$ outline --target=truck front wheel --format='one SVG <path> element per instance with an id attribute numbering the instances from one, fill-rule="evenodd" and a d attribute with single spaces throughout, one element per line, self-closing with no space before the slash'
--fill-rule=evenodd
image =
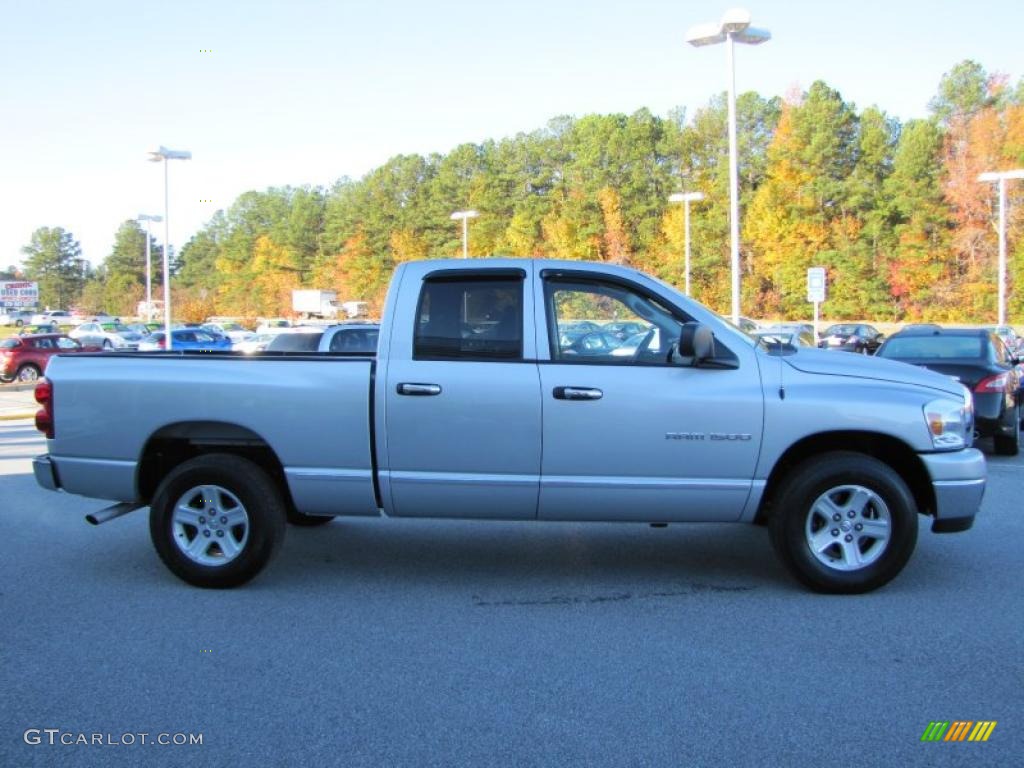
<path id="1" fill-rule="evenodd" d="M 917 536 L 917 511 L 913 496 L 904 481 L 891 467 L 867 455 L 849 452 L 834 452 L 804 461 L 792 469 L 782 483 L 776 496 L 770 526 L 772 543 L 780 559 L 796 578 L 816 591 L 837 594 L 852 594 L 868 592 L 889 582 L 904 568 L 914 550 Z"/>
<path id="2" fill-rule="evenodd" d="M 160 485 L 151 503 L 150 524 L 151 537 L 158 554 L 168 568 L 181 579 L 193 585 L 209 588 L 223 588 L 241 585 L 256 576 L 269 561 L 283 539 L 285 527 L 285 506 L 278 488 L 260 467 L 247 459 L 227 454 L 207 454 L 189 460 L 171 471 Z"/>

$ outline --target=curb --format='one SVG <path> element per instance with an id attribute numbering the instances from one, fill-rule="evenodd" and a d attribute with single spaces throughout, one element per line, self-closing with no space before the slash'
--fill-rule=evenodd
<path id="1" fill-rule="evenodd" d="M 16 413 L 12 414 L 0 414 L 0 421 L 6 421 L 25 420 L 34 419 L 35 415 L 34 413 Z"/>

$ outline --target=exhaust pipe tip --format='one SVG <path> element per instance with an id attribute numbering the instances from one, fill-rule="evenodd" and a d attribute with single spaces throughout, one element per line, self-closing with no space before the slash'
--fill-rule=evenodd
<path id="1" fill-rule="evenodd" d="M 96 526 L 126 514 L 140 508 L 145 505 L 136 502 L 121 502 L 85 516 L 85 520 L 91 525 Z"/>

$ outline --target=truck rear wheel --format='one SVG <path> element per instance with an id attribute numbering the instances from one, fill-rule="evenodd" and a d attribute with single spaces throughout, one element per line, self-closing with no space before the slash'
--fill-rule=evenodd
<path id="1" fill-rule="evenodd" d="M 171 471 L 159 486 L 151 504 L 150 523 L 151 538 L 159 556 L 173 573 L 190 584 L 208 588 L 234 587 L 249 581 L 265 567 L 283 540 L 285 525 L 285 506 L 278 488 L 260 467 L 247 459 L 228 454 L 208 454 L 191 459 Z"/>
<path id="2" fill-rule="evenodd" d="M 779 488 L 770 522 L 771 539 L 777 554 L 787 568 L 796 578 L 815 591 L 837 594 L 854 594 L 868 592 L 889 582 L 903 569 L 913 552 L 917 537 L 917 511 L 913 497 L 905 482 L 891 467 L 872 457 L 852 452 L 834 452 L 805 461 L 792 469 Z"/>

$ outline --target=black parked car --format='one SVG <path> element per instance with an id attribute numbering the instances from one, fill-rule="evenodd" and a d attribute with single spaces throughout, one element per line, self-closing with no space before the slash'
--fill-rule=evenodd
<path id="1" fill-rule="evenodd" d="M 877 356 L 907 362 L 956 378 L 972 392 L 975 412 L 976 433 L 980 437 L 993 437 L 996 454 L 1017 455 L 1019 450 L 1020 416 L 1020 375 L 1015 367 L 1017 360 L 1009 354 L 1003 342 L 991 332 L 981 329 L 924 329 L 899 332 L 888 338 L 878 350 Z"/>
<path id="2" fill-rule="evenodd" d="M 847 323 L 833 325 L 827 328 L 821 335 L 820 347 L 830 349 L 854 352 L 865 354 L 874 354 L 886 337 L 871 325 Z"/>

